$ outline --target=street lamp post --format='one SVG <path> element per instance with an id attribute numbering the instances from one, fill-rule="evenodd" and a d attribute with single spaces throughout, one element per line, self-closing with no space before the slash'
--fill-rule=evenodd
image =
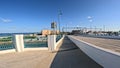
<path id="1" fill-rule="evenodd" d="M 59 27 L 58 28 L 60 33 L 60 15 L 58 13 L 58 23 Z"/>
<path id="2" fill-rule="evenodd" d="M 61 10 L 59 10 L 58 13 L 58 20 L 59 28 L 59 32 L 61 32 L 60 27 L 60 17 L 62 14 Z"/>

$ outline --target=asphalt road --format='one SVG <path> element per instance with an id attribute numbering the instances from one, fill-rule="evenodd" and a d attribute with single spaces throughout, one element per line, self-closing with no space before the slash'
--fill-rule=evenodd
<path id="1" fill-rule="evenodd" d="M 109 39 L 99 38 L 89 37 L 77 36 L 73 36 L 76 38 L 84 41 L 95 45 L 103 48 L 109 49 L 116 52 L 120 52 L 120 40 L 114 39 Z"/>

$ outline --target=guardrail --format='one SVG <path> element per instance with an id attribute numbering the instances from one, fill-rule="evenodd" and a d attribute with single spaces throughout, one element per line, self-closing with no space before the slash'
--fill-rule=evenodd
<path id="1" fill-rule="evenodd" d="M 3 36 L 5 37 L 0 37 L 0 54 L 11 53 L 11 52 L 15 52 L 15 47 L 13 41 L 13 37 L 11 36 Z"/>
<path id="2" fill-rule="evenodd" d="M 70 39 L 72 41 L 85 53 L 95 61 L 105 68 L 120 68 L 120 53 L 114 52 L 110 50 L 99 47 L 89 43 L 83 41 L 78 39 L 73 36 L 68 36 Z"/>
<path id="3" fill-rule="evenodd" d="M 47 44 L 47 37 L 45 36 L 24 36 L 24 47 L 27 48 L 31 48 L 44 47 L 48 47 Z"/>
<path id="4" fill-rule="evenodd" d="M 12 36 L 7 36 L 3 37 L 0 37 L 0 51 L 4 50 L 13 49 L 15 48 L 12 40 Z"/>
<path id="5" fill-rule="evenodd" d="M 63 36 L 64 35 L 56 35 L 56 42 L 58 42 Z"/>
<path id="6" fill-rule="evenodd" d="M 2 53 L 16 52 L 20 52 L 32 50 L 49 50 L 47 49 L 52 50 L 50 48 L 55 48 L 53 50 L 55 50 L 58 45 L 61 45 L 59 44 L 63 42 L 62 41 L 64 37 L 65 36 L 60 35 L 56 36 L 57 35 L 49 35 L 48 37 L 42 36 L 25 36 L 21 34 L 22 35 L 16 35 L 12 36 L 10 40 L 7 40 L 7 42 L 3 42 L 3 40 L 0 44 L 1 44 L 0 47 L 1 51 L 0 49 L 1 52 L 0 53 L 4 54 Z M 53 46 L 52 44 L 53 42 Z"/>
<path id="7" fill-rule="evenodd" d="M 21 34 L 17 35 L 16 35 L 8 37 L 7 36 L 5 37 L 0 37 L 0 54 L 8 53 L 13 52 L 21 52 L 31 50 L 48 50 L 47 41 L 47 37 L 39 36 L 25 36 Z"/>
<path id="8" fill-rule="evenodd" d="M 3 50 L 14 49 L 15 48 L 13 44 L 11 43 L 4 43 L 0 44 L 0 51 Z"/>
<path id="9" fill-rule="evenodd" d="M 57 41 L 55 45 L 55 50 L 57 47 L 57 46 L 61 45 L 63 42 L 63 40 L 65 36 L 63 35 L 61 35 L 59 40 Z"/>

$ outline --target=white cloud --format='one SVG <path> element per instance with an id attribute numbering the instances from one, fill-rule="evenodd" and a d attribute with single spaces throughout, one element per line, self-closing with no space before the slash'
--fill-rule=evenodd
<path id="1" fill-rule="evenodd" d="M 91 16 L 86 17 L 89 19 L 94 18 Z"/>
<path id="2" fill-rule="evenodd" d="M 8 23 L 12 21 L 12 20 L 4 18 L 0 18 L 0 21 L 4 23 Z"/>
<path id="3" fill-rule="evenodd" d="M 93 22 L 93 20 L 89 20 L 89 22 Z"/>

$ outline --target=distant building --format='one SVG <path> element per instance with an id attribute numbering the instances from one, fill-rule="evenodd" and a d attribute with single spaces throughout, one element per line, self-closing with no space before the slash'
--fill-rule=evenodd
<path id="1" fill-rule="evenodd" d="M 60 33 L 59 30 L 54 31 L 56 32 L 52 31 L 51 30 L 51 34 L 59 34 Z"/>
<path id="2" fill-rule="evenodd" d="M 28 35 L 30 36 L 37 36 L 37 34 L 33 33 L 33 34 Z"/>
<path id="3" fill-rule="evenodd" d="M 72 34 L 80 34 L 81 30 L 72 30 Z"/>
<path id="4" fill-rule="evenodd" d="M 42 35 L 50 35 L 51 34 L 51 30 L 42 30 Z"/>
<path id="5" fill-rule="evenodd" d="M 48 35 L 54 34 L 54 31 L 50 30 L 42 30 L 42 34 L 43 36 Z M 59 34 L 59 30 L 56 30 L 55 34 Z"/>

